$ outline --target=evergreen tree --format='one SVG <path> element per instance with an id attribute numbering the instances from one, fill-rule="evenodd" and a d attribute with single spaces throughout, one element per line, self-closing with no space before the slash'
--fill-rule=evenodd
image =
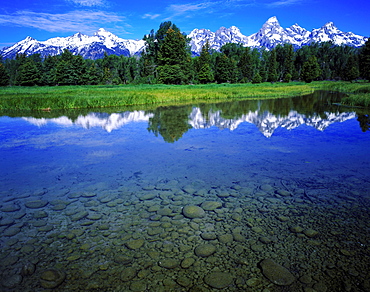
<path id="1" fill-rule="evenodd" d="M 198 78 L 199 82 L 203 84 L 213 82 L 214 80 L 214 76 L 211 67 L 210 62 L 211 64 L 211 56 L 209 52 L 210 48 L 208 40 L 207 40 L 205 44 L 202 46 L 202 50 L 198 59 L 198 63 L 197 66 L 199 67 L 198 74 Z"/>
<path id="2" fill-rule="evenodd" d="M 91 85 L 96 85 L 100 83 L 101 77 L 99 73 L 99 71 L 95 62 L 93 62 L 88 66 L 87 71 L 87 77 L 86 84 Z"/>
<path id="3" fill-rule="evenodd" d="M 361 76 L 365 79 L 369 81 L 370 81 L 370 39 L 369 37 L 365 44 L 361 49 L 360 58 L 360 68 Z"/>
<path id="4" fill-rule="evenodd" d="M 262 78 L 261 75 L 257 72 L 254 76 L 252 80 L 252 83 L 257 84 L 255 83 L 260 83 L 262 82 Z"/>
<path id="5" fill-rule="evenodd" d="M 219 54 L 216 59 L 216 65 L 215 80 L 219 83 L 232 82 L 230 83 L 236 82 L 236 66 L 233 60 L 229 58 L 224 54 Z"/>
<path id="6" fill-rule="evenodd" d="M 5 86 L 9 85 L 9 75 L 3 63 L 2 62 L 2 57 L 0 54 L 0 86 Z"/>
<path id="7" fill-rule="evenodd" d="M 190 56 L 187 49 L 187 43 L 185 37 L 181 33 L 171 28 L 167 30 L 167 33 L 161 46 L 159 51 L 158 58 L 159 68 L 158 66 L 159 78 L 160 82 L 167 84 L 179 84 L 187 82 L 190 80 Z"/>
<path id="8" fill-rule="evenodd" d="M 346 81 L 352 81 L 356 79 L 360 76 L 360 72 L 358 66 L 358 62 L 356 56 L 352 55 L 350 56 L 349 56 L 348 60 L 344 68 L 342 76 L 342 79 Z"/>
<path id="9" fill-rule="evenodd" d="M 121 82 L 119 71 L 120 63 L 120 57 L 116 55 L 109 55 L 106 53 L 104 53 L 104 57 L 103 58 L 99 64 L 102 72 L 102 83 L 105 84 L 120 84 Z"/>
<path id="10" fill-rule="evenodd" d="M 273 48 L 270 52 L 269 60 L 268 71 L 267 81 L 270 82 L 275 82 L 278 80 L 278 76 L 277 71 L 278 65 L 276 57 L 276 50 L 274 49 Z"/>
<path id="11" fill-rule="evenodd" d="M 284 69 L 283 78 L 284 82 L 290 82 L 292 79 L 294 68 L 294 50 L 292 45 L 290 44 L 285 44 L 284 47 L 285 51 L 284 62 Z"/>
<path id="12" fill-rule="evenodd" d="M 241 76 L 242 82 L 249 82 L 252 80 L 254 73 L 253 59 L 252 58 L 251 50 L 249 47 L 245 47 L 243 52 L 240 58 L 238 65 L 238 67 L 241 73 Z"/>
<path id="13" fill-rule="evenodd" d="M 19 66 L 18 75 L 17 73 L 16 83 L 17 85 L 26 86 L 33 86 L 38 84 L 41 78 L 41 72 L 33 59 L 29 57 L 27 57 L 23 63 Z"/>
<path id="14" fill-rule="evenodd" d="M 301 74 L 301 79 L 307 83 L 309 83 L 311 82 L 320 76 L 321 72 L 320 66 L 319 65 L 315 56 L 310 56 L 307 61 L 303 64 Z"/>
<path id="15" fill-rule="evenodd" d="M 227 43 L 221 47 L 220 52 L 225 54 L 228 58 L 232 59 L 237 62 L 239 62 L 240 58 L 243 54 L 245 50 L 245 49 L 242 44 L 231 43 Z"/>
<path id="16" fill-rule="evenodd" d="M 59 61 L 59 56 L 49 56 L 45 58 L 43 64 L 43 73 L 41 83 L 44 85 L 49 85 L 49 86 L 57 84 L 56 83 L 56 68 L 57 64 Z"/>

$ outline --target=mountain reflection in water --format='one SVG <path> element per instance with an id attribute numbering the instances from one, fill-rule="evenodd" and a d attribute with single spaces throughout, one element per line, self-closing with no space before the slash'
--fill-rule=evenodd
<path id="1" fill-rule="evenodd" d="M 336 106 L 336 96 L 316 95 L 290 99 L 260 100 L 155 107 L 109 108 L 90 110 L 34 112 L 22 120 L 22 112 L 11 112 L 0 118 L 0 285 L 2 291 L 95 291 L 214 291 L 219 288 L 229 292 L 250 291 L 369 291 L 370 157 L 368 153 L 370 142 L 369 117 L 367 111 Z M 294 282 L 284 287 L 265 276 L 266 261 L 271 269 L 288 275 Z"/>
<path id="2" fill-rule="evenodd" d="M 303 125 L 311 126 L 318 130 L 323 131 L 332 124 L 357 118 L 363 131 L 368 131 L 370 122 L 368 115 L 360 114 L 351 109 L 343 108 L 331 104 L 336 101 L 335 95 L 329 96 L 318 93 L 304 97 L 267 100 L 249 100 L 211 104 L 159 107 L 153 110 L 135 110 L 112 113 L 92 112 L 72 117 L 65 115 L 51 118 L 39 117 L 24 117 L 23 119 L 37 126 L 41 126 L 51 123 L 63 126 L 69 126 L 76 125 L 85 128 L 100 127 L 109 132 L 113 131 L 133 122 L 148 122 L 148 131 L 153 132 L 156 136 L 161 135 L 166 142 L 173 142 L 179 140 L 190 128 L 199 129 L 214 127 L 234 131 L 242 123 L 253 123 L 265 137 L 271 137 L 278 128 L 283 128 L 291 130 Z"/>

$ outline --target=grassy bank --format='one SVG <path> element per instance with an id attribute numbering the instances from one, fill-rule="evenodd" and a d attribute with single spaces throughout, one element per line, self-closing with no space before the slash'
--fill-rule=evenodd
<path id="1" fill-rule="evenodd" d="M 248 98 L 276 98 L 297 96 L 312 93 L 314 89 L 310 86 L 303 83 L 293 82 L 291 83 L 277 83 L 273 84 L 269 83 L 257 84 L 225 84 L 191 85 L 178 86 L 172 85 L 139 85 L 109 86 L 67 86 L 45 87 L 10 87 L 0 88 L 0 110 L 24 110 L 67 109 L 113 107 L 117 107 L 133 105 L 171 103 L 170 102 L 182 103 L 197 100 L 222 100 Z"/>
<path id="2" fill-rule="evenodd" d="M 348 106 L 366 107 L 370 107 L 370 82 L 316 82 L 312 84 L 314 88 L 322 90 L 338 91 L 348 95 L 341 100 L 341 104 Z"/>

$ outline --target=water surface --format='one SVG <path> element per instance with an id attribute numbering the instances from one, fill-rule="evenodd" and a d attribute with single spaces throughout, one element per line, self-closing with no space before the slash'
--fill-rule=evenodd
<path id="1" fill-rule="evenodd" d="M 369 249 L 370 160 L 368 152 L 370 142 L 369 115 L 365 112 L 335 106 L 336 97 L 318 93 L 311 96 L 290 99 L 245 101 L 214 104 L 198 104 L 175 107 L 121 109 L 97 112 L 31 113 L 27 115 L 8 114 L 0 118 L 0 196 L 1 267 L 4 291 L 33 291 L 55 284 L 54 291 L 213 291 L 217 285 L 227 285 L 226 291 L 300 291 L 310 288 L 324 291 L 369 291 Z M 260 264 L 263 259 L 271 259 L 288 269 L 296 280 L 287 287 L 276 285 L 264 272 Z M 51 270 L 66 276 L 62 283 L 45 284 L 45 271 Z M 191 219 L 182 209 L 189 205 L 201 207 L 205 213 Z M 212 254 L 198 255 L 195 248 L 208 243 Z M 215 283 L 208 279 L 217 271 L 226 277 L 223 283 Z"/>

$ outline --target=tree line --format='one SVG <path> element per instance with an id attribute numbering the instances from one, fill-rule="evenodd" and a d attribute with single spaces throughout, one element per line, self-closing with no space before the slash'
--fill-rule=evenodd
<path id="1" fill-rule="evenodd" d="M 370 39 L 362 48 L 356 48 L 349 46 L 337 46 L 330 42 L 316 43 L 295 50 L 291 44 L 279 45 L 270 50 L 244 47 L 240 44 L 230 43 L 226 44 L 218 51 L 210 49 L 210 45 L 207 41 L 203 46 L 199 56 L 192 57 L 189 45 L 189 40 L 176 25 L 169 21 L 161 24 L 157 31 L 152 30 L 148 35 L 144 36 L 147 45 L 140 57 L 129 57 L 105 54 L 102 59 L 95 60 L 85 59 L 79 55 L 73 55 L 70 51 L 66 50 L 60 55 L 43 58 L 38 54 L 27 56 L 23 54 L 18 54 L 15 59 L 0 60 L 0 85 L 39 86 L 71 85 L 124 84 L 178 84 L 234 83 L 289 82 L 293 80 L 301 80 L 307 82 L 318 80 L 343 80 L 350 81 L 362 78 L 370 81 Z"/>

